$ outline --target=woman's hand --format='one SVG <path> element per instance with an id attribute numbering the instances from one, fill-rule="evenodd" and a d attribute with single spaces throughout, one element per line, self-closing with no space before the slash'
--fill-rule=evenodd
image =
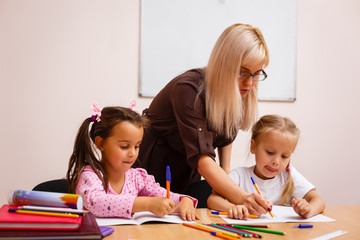
<path id="1" fill-rule="evenodd" d="M 293 208 L 297 214 L 304 218 L 308 218 L 310 217 L 311 209 L 311 205 L 305 199 L 301 198 L 294 198 L 291 202 Z"/>
<path id="2" fill-rule="evenodd" d="M 244 206 L 246 205 L 234 205 L 233 207 L 228 210 L 229 216 L 231 218 L 243 220 L 241 219 L 247 219 L 249 214 L 248 209 Z"/>
<path id="3" fill-rule="evenodd" d="M 169 214 L 176 212 L 180 212 L 180 215 L 183 220 L 188 221 L 194 221 L 198 219 L 200 219 L 195 210 L 193 201 L 188 197 L 182 197 L 180 201 L 176 206 Z"/>
<path id="4" fill-rule="evenodd" d="M 163 216 L 171 213 L 175 206 L 175 203 L 171 200 L 167 198 L 161 197 L 148 197 L 147 202 L 148 200 L 148 206 L 149 211 L 153 213 L 158 216 L 163 217 Z"/>
<path id="5" fill-rule="evenodd" d="M 259 216 L 262 214 L 266 214 L 267 212 L 271 211 L 273 204 L 272 202 L 268 201 L 259 194 L 257 193 L 253 193 L 244 198 L 244 202 L 243 204 L 245 205 L 249 212 L 251 214 Z"/>

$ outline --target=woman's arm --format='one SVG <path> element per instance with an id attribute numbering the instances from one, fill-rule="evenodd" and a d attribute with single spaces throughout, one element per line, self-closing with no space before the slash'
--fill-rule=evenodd
<path id="1" fill-rule="evenodd" d="M 297 213 L 302 217 L 305 218 L 309 218 L 315 215 L 320 213 L 324 210 L 325 206 L 325 203 L 323 199 L 318 195 L 314 189 L 312 189 L 303 197 L 305 198 L 296 198 L 292 200 L 292 206 Z"/>
<path id="2" fill-rule="evenodd" d="M 257 193 L 249 194 L 245 191 L 236 185 L 228 175 L 212 158 L 207 155 L 203 155 L 199 157 L 198 166 L 198 171 L 218 194 L 225 197 L 227 200 L 236 205 L 240 205 L 242 204 L 246 206 L 251 214 L 259 215 L 267 213 L 271 208 L 271 204 L 261 196 Z"/>
<path id="3" fill-rule="evenodd" d="M 231 157 L 232 143 L 224 147 L 220 148 L 218 148 L 218 152 L 219 160 L 221 168 L 223 168 L 226 173 L 229 174 L 230 170 L 230 163 Z"/>
<path id="4" fill-rule="evenodd" d="M 219 195 L 215 192 L 213 192 L 209 197 L 207 200 L 207 204 L 208 208 L 214 209 L 218 211 L 227 211 L 233 207 L 235 205 L 225 199 L 221 196 Z"/>

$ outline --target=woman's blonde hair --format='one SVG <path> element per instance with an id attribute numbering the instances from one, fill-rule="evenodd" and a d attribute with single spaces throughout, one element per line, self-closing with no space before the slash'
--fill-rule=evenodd
<path id="1" fill-rule="evenodd" d="M 234 137 L 239 129 L 248 130 L 255 121 L 257 114 L 257 83 L 251 90 L 243 100 L 239 91 L 238 80 L 241 65 L 256 65 L 261 64 L 265 68 L 269 63 L 269 54 L 267 46 L 260 30 L 249 25 L 245 24 L 234 24 L 226 29 L 221 35 L 215 45 L 210 56 L 208 64 L 206 68 L 205 82 L 206 98 L 206 114 L 210 127 L 218 133 L 223 134 L 227 137 Z"/>
<path id="2" fill-rule="evenodd" d="M 296 127 L 295 123 L 288 118 L 275 115 L 265 115 L 258 120 L 254 125 L 252 129 L 252 135 L 251 139 L 257 143 L 261 141 L 261 137 L 265 134 L 272 131 L 278 131 L 290 137 L 295 141 L 295 145 L 294 150 L 297 144 L 300 134 L 300 130 Z M 287 170 L 288 174 L 288 179 L 285 185 L 281 198 L 281 204 L 285 205 L 289 205 L 294 189 L 294 184 L 293 179 L 291 175 L 291 171 Z M 290 166 L 288 164 L 287 168 Z"/>

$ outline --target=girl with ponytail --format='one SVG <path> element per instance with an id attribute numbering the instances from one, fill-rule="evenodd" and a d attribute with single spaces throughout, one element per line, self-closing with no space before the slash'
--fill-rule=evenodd
<path id="1" fill-rule="evenodd" d="M 258 195 L 250 179 L 253 178 L 258 186 L 263 196 L 270 204 L 292 206 L 296 213 L 304 218 L 308 218 L 322 212 L 325 206 L 323 199 L 316 193 L 314 186 L 293 167 L 290 164 L 290 158 L 298 142 L 300 131 L 290 119 L 276 115 L 266 115 L 259 119 L 252 128 L 252 134 L 250 150 L 255 156 L 256 165 L 249 167 L 240 167 L 232 171 L 229 175 L 236 184 L 246 191 Z M 230 217 L 242 219 L 247 217 L 249 213 L 253 213 L 257 210 L 242 205 L 238 205 L 226 200 L 215 192 L 208 198 L 208 207 L 223 211 L 229 211 Z"/>
<path id="2" fill-rule="evenodd" d="M 160 216 L 179 212 L 182 219 L 192 221 L 199 218 L 195 211 L 197 200 L 191 197 L 171 192 L 167 195 L 167 190 L 161 187 L 155 180 L 153 176 L 148 174 L 146 170 L 141 168 L 132 168 L 133 164 L 138 160 L 139 148 L 142 141 L 144 129 L 147 125 L 148 120 L 132 108 L 114 107 L 107 107 L 100 109 L 95 102 L 92 107 L 93 115 L 85 120 L 78 131 L 75 142 L 73 152 L 70 158 L 67 177 L 71 192 L 82 195 L 84 199 L 84 207 L 99 217 L 116 217 L 131 218 L 135 212 L 148 211 Z"/>

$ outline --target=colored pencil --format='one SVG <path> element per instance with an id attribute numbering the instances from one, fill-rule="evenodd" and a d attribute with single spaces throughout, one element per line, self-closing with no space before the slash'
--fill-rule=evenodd
<path id="1" fill-rule="evenodd" d="M 197 224 L 192 224 L 184 222 L 182 224 L 185 226 L 191 227 L 199 230 L 205 231 L 210 233 L 211 232 L 213 231 L 220 232 L 213 229 L 207 228 L 200 226 Z M 235 234 L 233 235 L 236 235 L 232 237 L 236 238 L 239 238 L 239 236 Z"/>
<path id="2" fill-rule="evenodd" d="M 25 210 L 13 209 L 9 209 L 9 212 L 12 212 L 20 214 L 24 214 L 39 215 L 51 216 L 62 217 L 76 218 L 80 216 L 78 214 L 64 213 L 45 212 L 41 211 L 33 211 Z"/>
<path id="3" fill-rule="evenodd" d="M 26 210 L 43 212 L 47 212 L 62 213 L 71 213 L 76 214 L 83 215 L 89 212 L 90 211 L 84 210 L 74 209 L 70 208 L 52 207 L 37 206 L 29 205 L 25 205 L 17 208 L 19 210 Z"/>
<path id="4" fill-rule="evenodd" d="M 262 236 L 258 234 L 247 231 L 243 229 L 241 229 L 241 233 L 242 232 L 252 235 L 254 238 L 262 238 Z M 233 231 L 238 230 L 240 230 L 240 229 L 237 229 L 231 226 L 226 226 L 226 224 L 220 224 L 218 225 L 222 226 L 235 230 Z"/>
<path id="5" fill-rule="evenodd" d="M 205 228 L 210 229 L 208 230 L 220 232 L 229 236 L 235 237 L 235 238 L 237 237 L 238 238 L 240 237 L 236 234 L 232 232 L 224 230 L 221 230 L 214 227 L 209 226 L 205 224 L 197 223 L 197 225 L 202 227 Z"/>
<path id="6" fill-rule="evenodd" d="M 261 192 L 260 191 L 260 190 L 252 177 L 251 176 L 251 180 L 256 189 L 258 193 L 258 194 L 262 196 Z M 274 217 L 271 211 L 269 211 L 269 215 L 270 214 L 272 218 Z"/>
<path id="7" fill-rule="evenodd" d="M 235 233 L 240 236 L 243 237 L 253 237 L 249 235 L 251 234 L 246 233 L 239 229 L 232 229 L 228 227 L 212 224 L 208 225 L 218 229 L 223 230 L 229 231 Z"/>
<path id="8" fill-rule="evenodd" d="M 233 225 L 233 227 L 242 229 L 246 229 L 250 230 L 263 232 L 277 234 L 281 235 L 285 235 L 287 233 L 279 231 L 267 230 L 269 229 L 256 228 L 244 226 L 237 225 Z"/>
<path id="9" fill-rule="evenodd" d="M 261 228 L 269 228 L 269 225 L 265 225 L 253 224 L 237 224 L 235 225 L 244 226 L 252 227 Z M 235 224 L 230 224 L 216 223 L 218 225 L 232 226 Z"/>
<path id="10" fill-rule="evenodd" d="M 228 236 L 220 232 L 210 231 L 210 234 L 224 239 L 231 240 L 236 240 L 239 238 L 233 238 L 235 237 Z"/>

